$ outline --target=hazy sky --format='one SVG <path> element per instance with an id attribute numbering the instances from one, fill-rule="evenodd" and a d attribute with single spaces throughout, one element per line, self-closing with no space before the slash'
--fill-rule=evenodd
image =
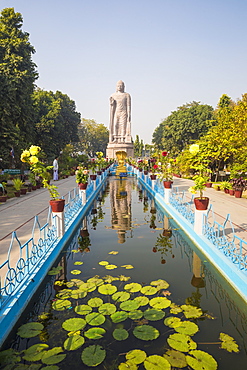
<path id="1" fill-rule="evenodd" d="M 221 94 L 228 94 L 234 101 L 247 91 L 247 48 L 246 44 L 247 26 L 247 0 L 125 0 L 119 1 L 101 0 L 0 0 L 1 9 L 14 6 L 15 11 L 21 13 L 24 19 L 23 30 L 30 34 L 30 41 L 37 51 L 32 60 L 37 64 L 39 75 L 36 85 L 45 90 L 60 91 L 76 102 L 77 109 L 83 118 L 94 119 L 99 123 L 109 126 L 109 97 L 115 90 L 117 81 L 121 79 L 125 82 L 125 90 L 132 96 L 132 135 L 135 140 L 136 133 L 147 143 L 151 143 L 152 133 L 162 120 L 179 106 L 195 100 L 216 107 Z"/>

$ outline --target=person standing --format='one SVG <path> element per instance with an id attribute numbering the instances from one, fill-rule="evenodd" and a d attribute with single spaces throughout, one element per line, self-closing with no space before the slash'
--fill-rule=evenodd
<path id="1" fill-rule="evenodd" d="M 53 162 L 53 180 L 56 181 L 58 180 L 58 157 L 55 157 L 54 161 Z"/>

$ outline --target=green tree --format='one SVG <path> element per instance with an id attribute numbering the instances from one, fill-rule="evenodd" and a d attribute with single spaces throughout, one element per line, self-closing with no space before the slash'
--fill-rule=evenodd
<path id="1" fill-rule="evenodd" d="M 106 153 L 106 149 L 109 139 L 109 131 L 103 123 L 98 124 L 95 120 L 91 119 L 82 119 L 78 129 L 79 142 L 76 149 L 83 151 L 86 155 L 87 153 L 90 157 L 94 157 L 96 152 L 99 151 Z"/>
<path id="2" fill-rule="evenodd" d="M 0 139 L 1 155 L 4 160 L 4 164 L 7 166 L 9 150 L 13 146 L 17 157 L 19 157 L 21 148 L 28 145 L 33 138 L 32 113 L 33 113 L 31 96 L 34 89 L 34 83 L 38 76 L 36 70 L 36 66 L 32 61 L 32 55 L 36 51 L 29 41 L 29 34 L 21 30 L 23 19 L 21 13 L 15 13 L 14 8 L 7 8 L 2 10 L 0 17 Z"/>

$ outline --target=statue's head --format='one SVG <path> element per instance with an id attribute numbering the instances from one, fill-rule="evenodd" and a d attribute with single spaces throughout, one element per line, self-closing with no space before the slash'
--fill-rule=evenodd
<path id="1" fill-rule="evenodd" d="M 117 82 L 116 91 L 124 92 L 125 86 L 123 81 L 121 80 L 120 80 Z"/>

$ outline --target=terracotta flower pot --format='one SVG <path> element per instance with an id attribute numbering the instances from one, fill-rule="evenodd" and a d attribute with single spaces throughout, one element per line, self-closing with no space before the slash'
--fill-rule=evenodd
<path id="1" fill-rule="evenodd" d="M 91 176 L 90 174 L 90 179 L 92 180 L 96 180 L 97 175 L 96 174 L 92 174 Z"/>
<path id="2" fill-rule="evenodd" d="M 25 195 L 27 192 L 27 188 L 21 188 L 20 191 L 21 195 Z"/>
<path id="3" fill-rule="evenodd" d="M 164 186 L 166 189 L 170 189 L 172 186 L 173 181 L 163 181 Z"/>
<path id="4" fill-rule="evenodd" d="M 80 189 L 81 190 L 86 190 L 88 183 L 80 183 L 78 184 Z"/>
<path id="5" fill-rule="evenodd" d="M 3 195 L 4 196 L 0 196 L 0 202 L 6 202 L 6 201 L 8 197 Z"/>
<path id="6" fill-rule="evenodd" d="M 241 198 L 242 196 L 242 192 L 244 191 L 240 190 L 235 190 L 235 197 L 237 198 Z"/>
<path id="7" fill-rule="evenodd" d="M 146 170 L 144 170 L 144 175 L 148 175 L 148 171 Z"/>
<path id="8" fill-rule="evenodd" d="M 59 199 L 57 200 L 50 200 L 50 207 L 51 205 L 52 212 L 63 212 L 65 204 L 65 200 L 63 199 Z"/>
<path id="9" fill-rule="evenodd" d="M 234 196 L 235 192 L 235 190 L 233 189 L 229 189 L 229 194 L 232 196 Z"/>
<path id="10" fill-rule="evenodd" d="M 209 202 L 209 198 L 207 197 L 200 198 L 198 197 L 196 198 L 194 198 L 194 202 L 196 210 L 207 210 Z"/>
<path id="11" fill-rule="evenodd" d="M 100 175 L 102 174 L 102 171 L 97 171 L 97 174 Z"/>
<path id="12" fill-rule="evenodd" d="M 208 188 L 211 188 L 212 187 L 212 183 L 210 182 L 206 183 L 205 182 L 205 186 Z"/>
<path id="13" fill-rule="evenodd" d="M 20 191 L 16 191 L 15 193 L 14 191 L 15 197 L 20 197 L 20 193 L 21 195 Z"/>
<path id="14" fill-rule="evenodd" d="M 227 194 L 229 194 L 229 189 L 226 189 L 225 187 L 224 192 Z"/>
<path id="15" fill-rule="evenodd" d="M 156 176 L 158 176 L 153 174 L 151 175 L 150 176 L 151 180 L 156 180 Z"/>
<path id="16" fill-rule="evenodd" d="M 170 229 L 164 229 L 162 235 L 164 236 L 171 237 L 172 235 L 172 230 Z"/>
<path id="17" fill-rule="evenodd" d="M 87 229 L 81 229 L 80 231 L 80 235 L 83 237 L 88 237 L 89 235 L 89 233 Z"/>
<path id="18" fill-rule="evenodd" d="M 34 185 L 32 185 L 32 190 L 36 190 L 38 188 Z"/>
<path id="19" fill-rule="evenodd" d="M 139 170 L 139 172 L 142 172 L 143 171 L 140 167 Z"/>

